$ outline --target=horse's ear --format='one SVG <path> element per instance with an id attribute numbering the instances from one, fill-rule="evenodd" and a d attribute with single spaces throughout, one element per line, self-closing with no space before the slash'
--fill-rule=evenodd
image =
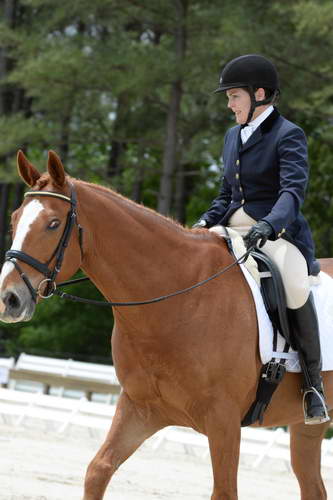
<path id="1" fill-rule="evenodd" d="M 30 187 L 34 186 L 37 181 L 41 175 L 38 171 L 27 159 L 22 151 L 23 150 L 19 150 L 17 156 L 17 164 L 18 172 L 20 176 L 26 184 Z"/>
<path id="2" fill-rule="evenodd" d="M 59 187 L 63 187 L 65 183 L 65 171 L 62 163 L 59 157 L 54 151 L 50 150 L 48 153 L 48 171 L 54 183 Z"/>

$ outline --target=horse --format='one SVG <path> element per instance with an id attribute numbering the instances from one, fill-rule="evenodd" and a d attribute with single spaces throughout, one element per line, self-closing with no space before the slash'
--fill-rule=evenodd
<path id="1" fill-rule="evenodd" d="M 238 265 L 231 265 L 234 261 L 223 239 L 204 229 L 190 229 L 105 187 L 72 178 L 66 174 L 62 162 L 55 152 L 48 152 L 47 171 L 41 174 L 20 151 L 17 160 L 19 174 L 30 190 L 23 203 L 12 215 L 13 241 L 10 257 L 4 264 L 0 277 L 0 314 L 3 322 L 30 321 L 39 301 L 50 293 L 57 282 L 68 279 L 81 268 L 108 301 L 121 300 L 141 301 L 171 293 L 167 300 L 135 307 L 113 307 L 114 325 L 112 336 L 112 352 L 115 367 L 122 389 L 111 426 L 103 444 L 87 468 L 84 485 L 84 500 L 101 500 L 114 472 L 147 438 L 169 425 L 189 427 L 208 436 L 213 476 L 212 500 L 237 500 L 237 473 L 239 458 L 241 422 L 255 398 L 261 366 L 258 344 L 258 329 L 255 306 L 250 289 Z M 286 373 L 263 417 L 263 427 L 290 426 L 291 465 L 299 483 L 301 500 L 325 500 L 327 496 L 320 470 L 321 442 L 329 423 L 312 426 L 304 425 L 301 398 L 302 376 L 297 373 Z M 333 406 L 333 372 L 324 372 L 323 377 L 329 409 Z M 223 268 L 229 268 L 223 275 L 183 294 L 173 294 L 207 278 Z M 333 276 L 333 258 L 322 262 L 326 272 Z M 66 233 L 66 249 L 59 259 L 59 243 Z M 70 213 L 75 220 L 69 235 L 67 230 Z M 53 279 L 45 270 L 54 266 Z"/>

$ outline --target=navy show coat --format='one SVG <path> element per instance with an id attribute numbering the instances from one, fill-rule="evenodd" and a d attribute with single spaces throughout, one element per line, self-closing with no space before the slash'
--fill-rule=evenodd
<path id="1" fill-rule="evenodd" d="M 256 220 L 263 220 L 269 223 L 274 231 L 270 239 L 275 240 L 280 237 L 287 239 L 298 247 L 307 261 L 309 272 L 315 259 L 314 254 L 314 245 L 310 228 L 300 210 L 303 203 L 308 180 L 309 170 L 307 154 L 307 143 L 305 135 L 302 129 L 286 119 L 274 108 L 273 112 L 266 118 L 242 146 L 240 135 L 241 126 L 237 125 L 228 130 L 225 137 L 223 153 L 224 170 L 219 197 L 215 198 L 207 212 L 200 218 L 206 220 L 208 227 L 218 224 L 227 225 L 232 214 L 241 207 L 251 217 Z"/>

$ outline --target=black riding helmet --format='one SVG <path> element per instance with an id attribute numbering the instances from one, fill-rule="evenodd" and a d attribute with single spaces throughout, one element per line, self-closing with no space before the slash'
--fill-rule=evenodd
<path id="1" fill-rule="evenodd" d="M 279 94 L 279 84 L 277 71 L 273 63 L 262 55 L 254 54 L 248 54 L 236 58 L 227 63 L 223 69 L 220 76 L 219 86 L 213 93 L 222 92 L 234 88 L 244 88 L 248 90 L 251 100 L 251 108 L 247 119 L 247 123 L 251 121 L 254 111 L 257 106 L 274 103 Z M 261 101 L 256 101 L 255 96 L 255 91 L 259 88 L 269 89 L 272 95 Z"/>

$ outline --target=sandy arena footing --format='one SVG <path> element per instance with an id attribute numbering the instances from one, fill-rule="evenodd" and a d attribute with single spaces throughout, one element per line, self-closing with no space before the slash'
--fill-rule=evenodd
<path id="1" fill-rule="evenodd" d="M 12 425 L 0 424 L 0 500 L 82 500 L 82 488 L 86 467 L 98 449 L 103 439 L 103 433 L 90 431 L 84 428 L 72 427 L 66 435 L 60 435 L 43 425 L 24 428 L 16 428 Z M 212 473 L 209 458 L 203 459 L 193 454 L 186 454 L 182 446 L 174 443 L 168 444 L 157 451 L 152 450 L 151 443 L 147 442 L 131 457 L 118 470 L 108 488 L 105 496 L 106 500 L 209 500 L 212 489 Z M 296 479 L 283 461 L 268 459 L 257 469 L 252 470 L 253 457 L 242 456 L 239 472 L 239 500 L 282 500 L 299 500 L 300 496 Z M 333 476 L 331 470 L 324 469 L 323 474 L 329 499 L 333 499 Z"/>

